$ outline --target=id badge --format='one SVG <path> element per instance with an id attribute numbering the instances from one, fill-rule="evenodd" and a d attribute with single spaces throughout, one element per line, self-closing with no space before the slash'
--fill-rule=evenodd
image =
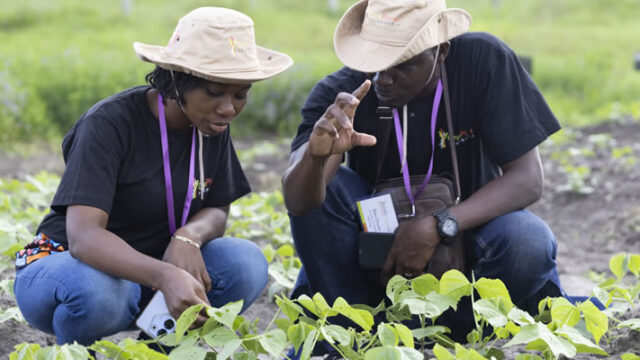
<path id="1" fill-rule="evenodd" d="M 398 222 L 396 213 L 390 193 L 383 193 L 358 201 L 357 205 L 360 218 L 364 231 L 364 232 L 385 233 L 393 233 L 399 225 Z"/>

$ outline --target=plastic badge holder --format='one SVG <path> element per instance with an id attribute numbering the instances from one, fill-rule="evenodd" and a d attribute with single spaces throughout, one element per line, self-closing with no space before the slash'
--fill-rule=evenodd
<path id="1" fill-rule="evenodd" d="M 175 320 L 170 314 L 166 304 L 165 299 L 161 291 L 157 291 L 154 295 L 149 303 L 138 318 L 135 325 L 152 338 L 156 338 L 175 331 Z"/>

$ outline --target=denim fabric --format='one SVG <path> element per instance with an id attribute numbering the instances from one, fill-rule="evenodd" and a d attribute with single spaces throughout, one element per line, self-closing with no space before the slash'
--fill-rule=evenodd
<path id="1" fill-rule="evenodd" d="M 84 345 L 89 345 L 103 337 L 134 327 L 133 322 L 150 297 L 151 290 L 134 282 L 114 277 L 99 271 L 72 257 L 69 251 L 53 254 L 38 260 L 17 272 L 14 287 L 17 303 L 26 320 L 34 327 L 44 332 L 55 334 L 59 344 L 70 343 L 74 341 Z M 219 307 L 229 302 L 243 299 L 245 309 L 257 298 L 268 282 L 267 263 L 259 247 L 247 240 L 232 238 L 219 238 L 205 244 L 201 250 L 207 269 L 212 281 L 212 289 L 207 295 L 212 306 Z"/>
<path id="2" fill-rule="evenodd" d="M 330 304 L 340 295 L 350 303 L 360 303 L 375 306 L 384 298 L 383 289 L 375 286 L 375 277 L 358 267 L 357 246 L 357 236 L 361 229 L 355 202 L 371 193 L 371 186 L 352 170 L 341 166 L 336 175 L 327 188 L 326 199 L 322 206 L 303 216 L 290 216 L 293 238 L 303 266 L 293 293 L 293 298 L 303 293 L 310 294 L 321 292 Z M 465 240 L 471 269 L 477 278 L 484 277 L 501 279 L 507 286 L 515 303 L 523 308 L 535 310 L 531 305 L 546 295 L 559 296 L 561 292 L 555 259 L 556 253 L 556 241 L 549 227 L 538 217 L 525 209 L 503 215 L 468 233 Z M 457 314 L 451 315 L 453 322 L 462 321 L 466 326 L 451 326 L 463 332 L 467 325 L 473 325 L 470 306 L 466 312 L 463 305 Z"/>

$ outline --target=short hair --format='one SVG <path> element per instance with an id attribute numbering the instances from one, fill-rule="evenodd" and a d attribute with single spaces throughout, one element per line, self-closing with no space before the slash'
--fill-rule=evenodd
<path id="1" fill-rule="evenodd" d="M 170 70 L 167 70 L 156 66 L 154 70 L 145 76 L 145 80 L 154 88 L 159 91 L 163 98 L 163 103 L 166 104 L 165 99 L 172 99 L 177 100 L 180 104 L 184 104 L 185 100 L 183 94 L 187 91 L 202 86 L 207 81 L 203 79 L 180 71 L 173 71 L 173 78 Z M 176 97 L 177 94 L 179 98 Z"/>

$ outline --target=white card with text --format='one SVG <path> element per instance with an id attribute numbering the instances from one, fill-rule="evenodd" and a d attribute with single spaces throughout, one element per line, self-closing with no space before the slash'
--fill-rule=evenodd
<path id="1" fill-rule="evenodd" d="M 398 226 L 397 216 L 393 204 L 390 193 L 385 194 L 365 199 L 357 202 L 357 204 L 361 220 L 365 232 L 393 233 Z"/>

